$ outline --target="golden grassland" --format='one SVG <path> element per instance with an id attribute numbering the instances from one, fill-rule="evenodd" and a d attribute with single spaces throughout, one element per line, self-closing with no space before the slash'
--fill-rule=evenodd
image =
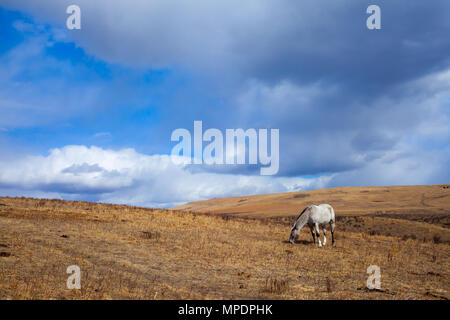
<path id="1" fill-rule="evenodd" d="M 351 217 L 348 222 L 337 223 L 336 246 L 319 248 L 312 244 L 309 231 L 304 230 L 294 246 L 286 242 L 290 229 L 284 221 L 247 219 L 170 210 L 161 210 L 113 205 L 20 198 L 0 198 L 0 299 L 449 299 L 450 272 L 449 245 L 441 239 L 448 237 L 449 229 L 439 223 L 395 219 L 401 228 L 416 230 L 408 224 L 427 224 L 434 234 L 437 230 L 442 234 L 431 239 L 403 237 L 393 231 L 390 236 L 369 232 L 361 232 L 356 225 L 377 224 L 378 219 L 388 219 L 383 217 Z M 374 264 L 381 268 L 381 291 L 366 290 L 367 267 Z M 81 290 L 68 290 L 66 268 L 71 265 L 78 265 L 81 269 Z"/>
<path id="2" fill-rule="evenodd" d="M 223 216 L 236 217 L 274 222 L 286 225 L 291 225 L 298 215 L 307 205 L 312 204 L 328 203 L 335 209 L 337 222 L 341 231 L 347 231 L 367 233 L 374 235 L 398 236 L 404 239 L 409 238 L 424 240 L 436 240 L 444 242 L 450 242 L 450 185 L 428 185 L 422 186 L 357 187 L 343 187 L 310 191 L 223 198 L 188 203 L 172 209 L 177 210 Z"/>
<path id="3" fill-rule="evenodd" d="M 172 208 L 176 210 L 193 211 L 220 214 L 230 214 L 248 217 L 266 218 L 281 217 L 295 217 L 303 208 L 312 203 L 316 204 L 327 203 L 331 205 L 340 216 L 352 216 L 388 214 L 405 214 L 409 215 L 422 214 L 450 215 L 450 185 L 424 185 L 422 186 L 400 186 L 378 187 L 345 187 L 306 191 L 222 198 L 193 202 Z"/>

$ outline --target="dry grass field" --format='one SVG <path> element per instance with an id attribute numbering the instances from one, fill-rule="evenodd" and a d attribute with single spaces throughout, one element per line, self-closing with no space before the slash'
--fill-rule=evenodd
<path id="1" fill-rule="evenodd" d="M 358 195 L 365 200 L 378 199 L 369 188 L 356 189 L 355 195 L 347 198 L 339 205 L 338 196 L 327 201 L 336 206 L 336 213 L 346 219 L 337 222 L 336 247 L 318 248 L 312 244 L 309 231 L 303 230 L 295 246 L 287 243 L 290 227 L 289 216 L 296 213 L 297 208 L 284 217 L 274 212 L 273 216 L 263 214 L 246 216 L 220 214 L 217 208 L 206 214 L 175 210 L 160 210 L 114 205 L 19 198 L 0 198 L 0 299 L 450 299 L 450 256 L 448 220 L 450 188 L 438 191 L 439 186 L 423 187 L 424 198 L 407 197 L 395 199 L 390 196 L 393 188 L 378 189 L 390 191 L 380 197 L 393 206 L 370 202 L 364 212 L 356 212 Z M 378 265 L 381 269 L 381 291 L 366 290 L 367 269 L 368 265 Z M 78 265 L 81 269 L 81 290 L 68 290 L 66 268 L 71 265 Z M 295 193 L 291 195 L 295 201 L 306 201 L 304 197 L 294 197 Z M 420 212 L 420 205 L 433 210 Z M 322 191 L 309 193 L 319 198 Z M 346 202 L 349 211 L 341 210 Z M 341 187 L 342 192 L 354 192 Z M 272 208 L 282 205 L 279 201 Z"/>
<path id="2" fill-rule="evenodd" d="M 172 209 L 223 214 L 230 214 L 248 217 L 267 217 L 296 216 L 298 211 L 311 203 L 330 203 L 341 216 L 352 216 L 384 214 L 405 214 L 450 215 L 450 185 L 425 185 L 423 186 L 400 186 L 378 187 L 345 187 L 306 191 L 248 196 L 222 198 L 188 203 Z"/>
<path id="3" fill-rule="evenodd" d="M 435 239 L 444 242 L 450 242 L 450 185 L 432 185 L 428 186 L 401 186 L 379 187 L 344 187 L 301 192 L 294 192 L 264 195 L 223 198 L 188 203 L 172 209 L 199 213 L 255 219 L 280 223 L 287 226 L 291 225 L 301 210 L 309 204 L 329 203 L 335 209 L 337 222 L 341 231 L 361 232 L 374 234 L 393 235 L 403 238 L 414 238 L 422 240 L 431 240 Z"/>

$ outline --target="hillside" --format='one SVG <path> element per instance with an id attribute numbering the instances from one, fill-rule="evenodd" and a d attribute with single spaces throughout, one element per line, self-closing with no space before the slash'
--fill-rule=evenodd
<path id="1" fill-rule="evenodd" d="M 348 187 L 325 189 L 309 191 L 237 197 L 221 198 L 188 203 L 172 209 L 220 214 L 230 214 L 248 217 L 268 218 L 272 217 L 295 216 L 307 205 L 312 203 L 316 204 L 327 203 L 333 206 L 337 214 L 341 216 L 355 215 L 386 214 L 423 214 L 450 215 L 450 185 L 431 185 L 429 186 L 401 186 L 379 187 Z"/>
<path id="2" fill-rule="evenodd" d="M 401 238 L 357 231 L 345 231 L 342 224 L 337 226 L 336 247 L 318 248 L 313 245 L 308 232 L 302 232 L 295 246 L 287 243 L 289 227 L 272 220 L 253 220 L 169 210 L 159 210 L 113 205 L 19 198 L 0 198 L 0 299 L 449 299 L 450 272 L 449 245 L 436 236 L 433 240 L 417 238 Z M 367 267 L 374 264 L 381 268 L 382 291 L 366 291 Z M 68 290 L 66 268 L 71 265 L 78 265 L 81 269 L 81 290 Z M 422 223 L 398 219 L 399 223 Z M 428 224 L 440 230 L 446 228 Z"/>
<path id="3" fill-rule="evenodd" d="M 338 225 L 341 230 L 398 236 L 403 238 L 410 237 L 431 240 L 435 235 L 445 242 L 450 242 L 450 185 L 432 185 L 428 186 L 400 186 L 378 187 L 347 187 L 298 192 L 223 198 L 188 203 L 172 209 L 214 215 L 267 220 L 290 226 L 303 208 L 309 204 L 329 203 L 335 208 Z"/>

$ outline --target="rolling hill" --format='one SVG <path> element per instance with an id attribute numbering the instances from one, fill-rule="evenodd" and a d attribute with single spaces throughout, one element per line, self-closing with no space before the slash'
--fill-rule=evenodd
<path id="1" fill-rule="evenodd" d="M 430 240 L 434 237 L 438 237 L 445 242 L 450 242 L 450 185 L 426 185 L 422 186 L 357 187 L 346 187 L 298 192 L 223 198 L 188 203 L 171 209 L 212 215 L 216 215 L 247 219 L 255 219 L 280 223 L 286 225 L 291 225 L 303 208 L 309 204 L 329 203 L 334 207 L 338 226 L 343 231 L 363 232 L 396 236 L 405 238 L 410 237 Z"/>
<path id="2" fill-rule="evenodd" d="M 172 208 L 176 210 L 203 212 L 218 214 L 238 215 L 244 217 L 269 218 L 277 217 L 296 216 L 306 205 L 311 204 L 329 203 L 334 207 L 337 215 L 344 216 L 353 216 L 381 214 L 390 215 L 413 214 L 450 215 L 450 185 L 431 185 L 429 186 L 401 186 L 379 187 L 345 187 L 308 191 L 261 195 L 221 198 L 189 203 Z"/>
<path id="3" fill-rule="evenodd" d="M 179 210 L 164 210 L 94 203 L 22 198 L 0 198 L 0 299 L 449 299 L 450 265 L 449 229 L 444 217 L 448 212 L 447 189 L 440 190 L 438 186 L 411 188 L 372 188 L 323 190 L 305 193 L 299 193 L 211 200 L 214 210 L 208 213 L 206 202 L 201 203 L 202 213 Z M 341 218 L 336 225 L 336 245 L 319 248 L 312 243 L 309 232 L 302 232 L 294 246 L 288 243 L 290 216 L 307 201 L 307 197 L 334 203 Z M 381 271 L 381 290 L 366 289 L 367 269 L 371 265 L 378 265 Z M 81 272 L 81 290 L 69 290 L 66 286 L 68 266 L 79 265 Z M 363 198 L 366 205 L 361 213 L 356 210 Z M 420 215 L 430 215 L 439 219 L 425 221 Z M 285 207 L 288 215 L 284 217 L 283 198 L 291 205 Z M 387 217 L 386 214 L 407 215 L 407 218 Z M 391 194 L 404 195 L 396 202 Z M 241 208 L 246 202 L 250 203 L 245 210 Z M 408 208 L 417 208 L 410 215 Z M 228 205 L 220 210 L 220 203 Z M 373 200 L 385 200 L 388 204 Z M 344 212 L 346 203 L 350 208 Z M 411 216 L 420 217 L 414 221 Z M 327 197 L 333 192 L 334 198 Z"/>

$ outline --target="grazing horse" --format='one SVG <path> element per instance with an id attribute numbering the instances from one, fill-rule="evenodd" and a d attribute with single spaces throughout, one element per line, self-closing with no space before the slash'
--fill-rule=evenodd
<path id="1" fill-rule="evenodd" d="M 319 237 L 319 226 L 321 226 L 323 231 L 324 238 L 323 243 L 324 247 L 326 244 L 326 231 L 325 227 L 329 222 L 331 229 L 332 239 L 332 243 L 334 246 L 335 238 L 334 240 L 335 219 L 335 215 L 334 210 L 329 204 L 312 205 L 307 206 L 301 213 L 295 222 L 291 230 L 289 242 L 294 244 L 296 238 L 305 224 L 308 224 L 313 238 L 314 244 L 316 236 L 318 240 L 318 246 L 321 248 L 322 244 Z"/>

